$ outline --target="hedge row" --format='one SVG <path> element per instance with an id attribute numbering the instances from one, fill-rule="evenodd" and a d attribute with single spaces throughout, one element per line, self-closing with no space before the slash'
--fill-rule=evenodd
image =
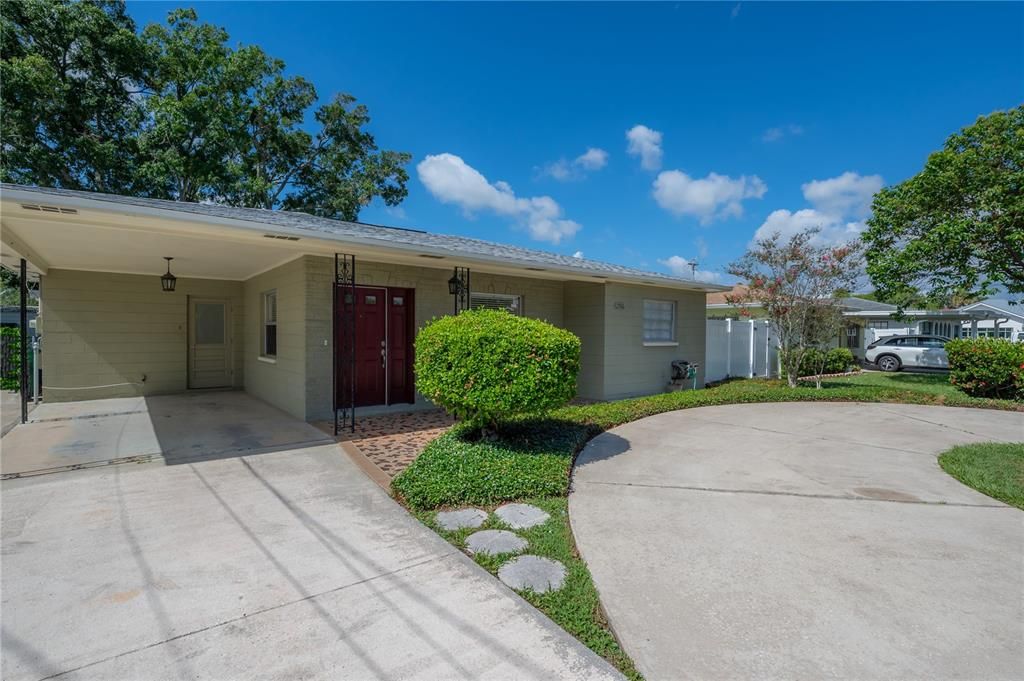
<path id="1" fill-rule="evenodd" d="M 986 338 L 952 340 L 945 345 L 950 367 L 950 383 L 970 396 L 1023 400 L 1024 396 L 1024 343 L 1017 343 L 1004 339 Z"/>

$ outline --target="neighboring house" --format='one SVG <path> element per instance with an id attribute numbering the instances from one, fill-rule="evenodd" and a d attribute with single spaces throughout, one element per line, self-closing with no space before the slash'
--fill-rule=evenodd
<path id="1" fill-rule="evenodd" d="M 708 319 L 764 319 L 767 315 L 760 304 L 753 302 L 739 306 L 729 302 L 728 298 L 742 299 L 748 291 L 748 286 L 741 284 L 736 284 L 726 291 L 717 291 L 708 294 L 706 300 L 706 315 Z"/>
<path id="2" fill-rule="evenodd" d="M 180 392 L 198 388 L 240 388 L 303 419 L 331 419 L 336 406 L 349 407 L 353 375 L 348 348 L 354 347 L 355 406 L 406 409 L 430 404 L 413 390 L 413 342 L 417 331 L 433 318 L 453 313 L 458 299 L 462 307 L 501 307 L 569 329 L 583 340 L 578 392 L 583 398 L 606 399 L 661 392 L 671 380 L 671 360 L 682 359 L 705 364 L 705 294 L 726 288 L 594 261 L 460 237 L 319 218 L 307 214 L 135 198 L 75 191 L 4 185 L 0 194 L 4 262 L 13 266 L 23 257 L 41 277 L 39 330 L 43 338 L 44 400 L 67 400 Z M 173 257 L 169 270 L 177 277 L 173 293 L 161 290 L 166 257 Z M 464 269 L 468 268 L 469 296 L 452 296 L 449 288 L 467 279 Z M 346 275 L 354 258 L 354 282 Z"/>
<path id="3" fill-rule="evenodd" d="M 5 327 L 20 328 L 20 307 L 16 305 L 12 306 L 8 305 L 0 306 L 0 326 Z M 39 307 L 33 306 L 27 306 L 28 334 L 31 338 L 36 335 L 35 321 Z"/>
<path id="4" fill-rule="evenodd" d="M 1024 305 L 1018 303 L 1012 304 L 1006 299 L 991 298 L 966 306 L 960 309 L 976 315 L 983 315 L 973 326 L 967 325 L 964 335 L 973 335 L 977 337 L 995 337 L 1024 342 Z"/>
<path id="5" fill-rule="evenodd" d="M 866 347 L 880 338 L 897 335 L 934 335 L 952 338 L 993 335 L 1021 341 L 1021 325 L 1024 320 L 1024 308 L 1014 311 L 1007 301 L 993 299 L 955 309 L 933 310 L 905 310 L 900 318 L 895 317 L 897 306 L 857 297 L 845 297 L 840 301 L 847 324 L 834 344 L 850 349 L 857 358 L 863 358 Z M 747 288 L 739 283 L 730 292 L 708 294 L 707 315 L 709 319 L 722 318 L 738 319 L 742 310 L 726 302 L 725 297 L 729 293 L 742 295 Z M 747 305 L 745 318 L 757 318 L 764 315 L 758 302 Z"/>

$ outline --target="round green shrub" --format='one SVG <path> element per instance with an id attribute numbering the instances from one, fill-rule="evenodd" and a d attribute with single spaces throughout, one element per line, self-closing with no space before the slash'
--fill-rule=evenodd
<path id="1" fill-rule="evenodd" d="M 539 413 L 562 406 L 575 395 L 577 374 L 579 370 L 580 341 L 574 334 L 542 321 L 514 316 L 506 311 L 472 310 L 453 316 L 436 319 L 419 332 L 415 342 L 415 364 L 417 389 L 426 397 L 458 418 L 476 427 L 497 426 L 498 421 L 513 415 Z"/>
<path id="2" fill-rule="evenodd" d="M 988 397 L 1024 400 L 1024 344 L 1003 339 L 987 338 L 952 340 L 945 345 L 950 367 L 950 383 L 969 395 L 976 397 Z"/>

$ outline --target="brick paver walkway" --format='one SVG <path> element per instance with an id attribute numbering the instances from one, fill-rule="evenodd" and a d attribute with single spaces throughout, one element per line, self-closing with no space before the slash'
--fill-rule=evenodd
<path id="1" fill-rule="evenodd" d="M 444 432 L 454 424 L 454 420 L 442 410 L 431 410 L 404 413 L 357 417 L 355 433 L 343 433 L 338 436 L 339 441 L 351 441 L 367 459 L 392 478 L 411 464 L 427 444 Z M 330 423 L 316 424 L 323 428 L 330 428 Z"/>

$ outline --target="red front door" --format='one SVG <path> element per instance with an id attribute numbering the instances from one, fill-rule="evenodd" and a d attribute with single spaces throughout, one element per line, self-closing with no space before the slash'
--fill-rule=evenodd
<path id="1" fill-rule="evenodd" d="M 413 374 L 414 289 L 388 288 L 388 324 L 387 333 L 388 387 L 387 404 L 412 403 L 414 399 Z"/>
<path id="2" fill-rule="evenodd" d="M 413 289 L 356 287 L 354 308 L 347 292 L 339 292 L 340 315 L 339 334 L 336 345 L 340 353 L 339 357 L 338 404 L 347 404 L 351 384 L 350 369 L 341 358 L 345 356 L 344 347 L 346 336 L 345 325 L 353 311 L 355 316 L 355 360 L 355 406 L 368 406 L 410 402 L 414 400 L 412 371 Z"/>

